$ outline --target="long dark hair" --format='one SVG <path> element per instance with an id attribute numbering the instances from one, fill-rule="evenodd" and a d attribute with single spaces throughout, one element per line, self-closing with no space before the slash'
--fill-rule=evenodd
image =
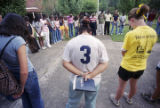
<path id="1" fill-rule="evenodd" d="M 28 30 L 26 24 L 24 20 L 20 15 L 13 13 L 8 13 L 4 18 L 0 24 L 0 35 L 9 36 L 13 35 L 20 36 L 25 40 L 27 39 L 29 35 Z"/>
<path id="2" fill-rule="evenodd" d="M 81 34 L 86 31 L 89 33 L 91 33 L 91 29 L 89 23 L 90 25 L 90 23 L 88 19 L 84 19 L 82 22 L 82 25 L 80 27 L 80 32 L 79 30 L 80 34 Z"/>

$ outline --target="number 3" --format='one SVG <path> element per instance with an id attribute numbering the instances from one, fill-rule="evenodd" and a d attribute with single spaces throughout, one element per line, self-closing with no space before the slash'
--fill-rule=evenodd
<path id="1" fill-rule="evenodd" d="M 88 64 L 90 62 L 90 58 L 91 48 L 88 46 L 82 46 L 81 48 L 80 46 L 80 51 L 84 51 L 86 48 L 86 54 L 85 52 L 84 57 L 87 59 L 80 59 L 83 64 Z"/>

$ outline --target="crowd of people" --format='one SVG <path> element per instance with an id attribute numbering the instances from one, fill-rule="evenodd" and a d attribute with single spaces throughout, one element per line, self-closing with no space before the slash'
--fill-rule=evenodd
<path id="1" fill-rule="evenodd" d="M 114 33 L 114 29 L 116 35 L 122 35 L 124 31 L 124 26 L 128 26 L 129 24 L 126 23 L 127 19 L 127 17 L 124 12 L 120 16 L 118 10 L 115 10 L 113 14 L 111 14 L 109 10 L 105 12 L 102 11 L 97 17 L 95 14 L 88 15 L 90 14 L 84 15 L 73 16 L 72 14 L 71 14 L 67 16 L 61 16 L 57 15 L 53 16 L 53 15 L 48 16 L 44 14 L 35 14 L 32 18 L 29 16 L 25 16 L 24 18 L 27 24 L 30 34 L 29 47 L 30 48 L 32 53 L 38 52 L 39 49 L 43 49 L 50 48 L 51 46 L 51 44 L 55 44 L 58 42 L 62 41 L 62 40 L 71 38 L 74 36 L 78 36 L 79 34 L 79 29 L 82 24 L 82 20 L 85 19 L 89 20 L 89 24 L 91 28 L 92 32 L 92 35 L 96 36 L 97 35 L 111 35 L 111 37 Z M 145 23 L 146 21 L 147 25 L 152 27 L 153 23 L 157 16 L 158 20 L 157 18 L 157 24 L 155 29 L 158 35 L 160 35 L 160 13 L 159 13 L 153 9 L 147 13 L 145 19 Z M 2 15 L 0 15 L 0 22 L 2 19 Z M 110 28 L 110 25 L 112 25 L 112 28 Z"/>
<path id="2" fill-rule="evenodd" d="M 28 16 L 23 17 L 14 13 L 10 13 L 5 16 L 3 20 L 0 14 L 0 52 L 8 41 L 10 41 L 6 49 L 2 58 L 7 64 L 9 69 L 13 74 L 20 85 L 22 89 L 19 93 L 13 95 L 12 98 L 16 99 L 22 96 L 22 102 L 24 108 L 44 108 L 44 103 L 42 99 L 37 76 L 36 72 L 32 64 L 27 55 L 27 45 L 33 53 L 38 51 L 41 47 L 41 49 L 52 48 L 51 44 L 55 44 L 67 38 L 73 38 L 67 44 L 64 51 L 63 58 L 63 65 L 68 71 L 72 73 L 72 76 L 70 80 L 69 91 L 69 98 L 65 108 L 78 108 L 79 103 L 81 98 L 84 93 L 85 97 L 85 108 L 96 108 L 96 100 L 98 93 L 100 85 L 101 79 L 101 73 L 105 71 L 108 66 L 109 58 L 105 47 L 103 43 L 94 36 L 98 35 L 113 34 L 114 28 L 116 26 L 116 34 L 122 34 L 125 25 L 126 19 L 124 12 L 120 18 L 117 9 L 112 16 L 108 10 L 106 13 L 102 12 L 96 18 L 95 14 L 84 16 L 75 16 L 75 17 L 71 14 L 68 16 L 56 16 L 50 15 L 49 17 L 44 14 L 36 14 L 32 22 Z M 142 76 L 146 68 L 147 60 L 151 52 L 153 47 L 157 40 L 157 34 L 160 35 L 160 14 L 158 17 L 156 32 L 153 28 L 149 27 L 152 26 L 155 16 L 153 11 L 149 12 L 147 23 L 147 25 L 145 21 L 145 16 L 149 11 L 149 7 L 144 4 L 136 8 L 134 8 L 129 12 L 128 17 L 129 24 L 133 30 L 129 31 L 125 36 L 124 42 L 122 48 L 122 61 L 118 71 L 119 83 L 116 94 L 110 94 L 110 99 L 114 105 L 119 106 L 120 104 L 120 99 L 123 95 L 126 99 L 126 103 L 133 104 L 132 98 L 136 93 L 137 87 L 137 83 L 138 79 Z M 73 90 L 73 84 L 75 76 L 80 76 L 86 81 L 90 79 L 94 79 L 95 92 Z M 159 78 L 160 70 L 160 62 L 157 66 L 157 87 L 153 95 L 149 95 L 145 93 L 142 94 L 142 97 L 146 100 L 150 102 L 156 101 L 156 100 L 160 95 L 160 82 L 159 84 L 160 76 Z M 130 89 L 129 93 L 123 91 L 124 90 L 128 81 L 130 82 Z M 112 24 L 112 28 L 110 33 L 110 23 Z"/>

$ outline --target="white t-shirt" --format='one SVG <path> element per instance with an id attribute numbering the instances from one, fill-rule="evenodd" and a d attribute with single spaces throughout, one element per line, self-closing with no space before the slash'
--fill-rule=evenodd
<path id="1" fill-rule="evenodd" d="M 112 17 L 112 15 L 110 14 L 105 14 L 106 20 L 104 21 L 110 22 Z"/>
<path id="2" fill-rule="evenodd" d="M 120 16 L 120 20 L 119 18 L 120 22 L 120 24 L 123 25 L 125 25 L 126 17 L 127 16 Z"/>
<path id="3" fill-rule="evenodd" d="M 38 22 L 33 22 L 32 26 L 33 26 L 39 34 L 41 31 L 41 27 L 44 25 L 42 23 L 37 21 Z"/>
<path id="4" fill-rule="evenodd" d="M 80 35 L 76 37 L 69 41 L 65 48 L 63 56 L 63 60 L 67 61 L 68 62 L 72 62 L 73 65 L 80 70 L 84 72 L 91 72 L 96 68 L 99 63 L 103 63 L 108 62 L 109 59 L 108 56 L 106 49 L 104 45 L 101 41 L 94 37 L 90 35 Z M 101 79 L 101 74 L 100 74 L 93 78 L 95 82 L 95 85 L 99 84 Z M 71 81 L 73 81 L 74 73 L 71 78 Z"/>

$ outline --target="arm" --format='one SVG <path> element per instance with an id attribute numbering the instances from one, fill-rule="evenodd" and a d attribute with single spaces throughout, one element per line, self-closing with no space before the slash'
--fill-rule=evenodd
<path id="1" fill-rule="evenodd" d="M 66 62 L 68 61 L 63 60 L 63 66 L 69 71 L 74 74 L 81 76 L 83 76 L 83 72 L 76 68 L 71 62 Z"/>
<path id="2" fill-rule="evenodd" d="M 122 52 L 122 56 L 125 56 L 125 54 L 127 51 L 122 50 L 121 54 Z"/>
<path id="3" fill-rule="evenodd" d="M 23 45 L 18 49 L 17 54 L 18 54 L 18 58 L 20 66 L 20 85 L 22 89 L 23 90 L 19 93 L 15 95 L 14 94 L 14 98 L 18 98 L 19 97 L 23 94 L 26 81 L 28 77 L 28 67 L 27 60 L 26 51 L 26 47 L 27 46 Z"/>
<path id="4" fill-rule="evenodd" d="M 108 62 L 104 62 L 106 63 L 101 63 L 92 71 L 94 72 L 90 72 L 90 73 L 85 75 L 85 80 L 94 78 L 94 77 L 103 72 L 107 69 L 108 65 Z"/>

